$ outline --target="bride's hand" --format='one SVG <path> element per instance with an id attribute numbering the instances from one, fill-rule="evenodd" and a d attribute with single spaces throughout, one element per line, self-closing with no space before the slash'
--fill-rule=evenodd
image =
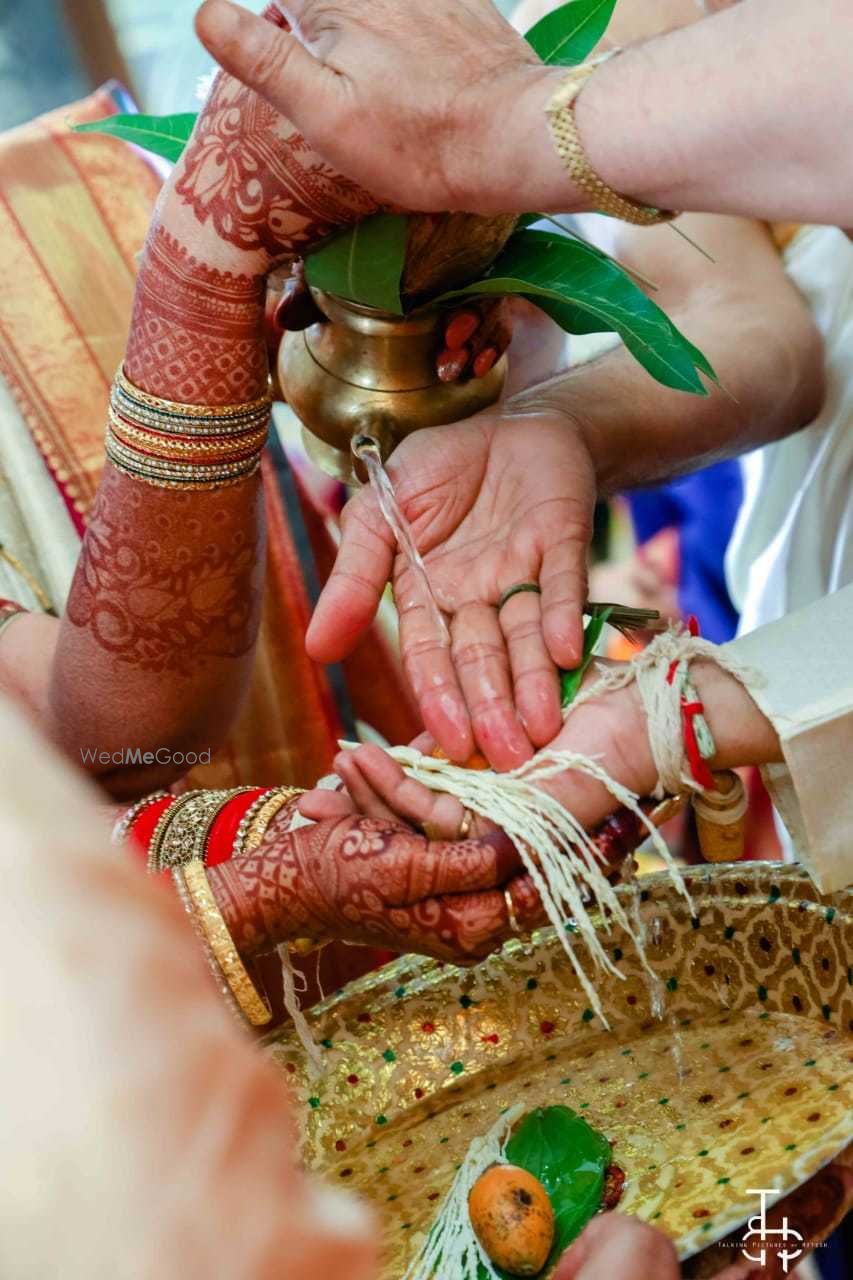
<path id="1" fill-rule="evenodd" d="M 540 921 L 540 904 L 527 879 L 518 876 L 519 860 L 513 844 L 500 833 L 453 843 L 430 840 L 395 821 L 343 815 L 291 832 L 273 827 L 260 847 L 248 855 L 210 869 L 210 882 L 240 953 L 247 958 L 271 950 L 279 943 L 302 937 L 324 940 L 339 938 L 356 943 L 430 955 L 457 963 L 472 963 L 496 949 L 512 932 L 503 888 L 512 882 L 516 922 L 528 929 Z"/>

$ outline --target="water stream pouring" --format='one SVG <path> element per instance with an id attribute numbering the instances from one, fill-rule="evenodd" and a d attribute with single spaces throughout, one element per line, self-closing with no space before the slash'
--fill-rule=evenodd
<path id="1" fill-rule="evenodd" d="M 351 447 L 353 456 L 364 465 L 384 519 L 395 536 L 399 550 L 405 559 L 417 589 L 419 599 L 410 603 L 427 609 L 430 619 L 430 626 L 438 641 L 444 647 L 450 647 L 450 637 L 446 624 L 433 594 L 423 560 L 417 548 L 411 527 L 398 503 L 391 480 L 383 464 L 379 443 L 375 437 L 364 432 L 353 437 Z"/>

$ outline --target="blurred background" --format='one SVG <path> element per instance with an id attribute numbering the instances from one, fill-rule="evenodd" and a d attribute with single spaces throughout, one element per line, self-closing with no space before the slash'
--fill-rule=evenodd
<path id="1" fill-rule="evenodd" d="M 210 70 L 210 60 L 193 35 L 192 19 L 200 0 L 0 0 L 0 130 L 15 126 L 44 111 L 78 99 L 90 89 L 114 77 L 128 87 L 141 110 L 157 114 L 195 109 L 198 80 Z M 267 0 L 243 0 L 246 7 L 260 12 Z M 498 0 L 498 7 L 506 13 L 515 0 Z"/>

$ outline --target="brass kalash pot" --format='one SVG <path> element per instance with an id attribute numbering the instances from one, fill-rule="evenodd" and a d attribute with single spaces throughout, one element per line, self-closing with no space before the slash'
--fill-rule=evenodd
<path id="1" fill-rule="evenodd" d="M 311 459 L 329 474 L 348 482 L 358 481 L 351 445 L 353 438 L 367 434 L 377 441 L 384 460 L 404 437 L 419 429 L 464 420 L 498 400 L 506 375 L 506 356 L 484 377 L 445 385 L 437 378 L 436 358 L 442 348 L 447 309 L 423 307 L 406 317 L 390 315 L 314 289 L 311 293 L 328 321 L 285 335 L 279 352 L 278 375 L 285 398 L 302 423 L 305 446 Z M 463 215 L 418 216 L 411 219 L 404 287 L 405 298 L 434 294 L 479 274 L 493 259 L 512 229 L 514 218 L 486 219 Z"/>

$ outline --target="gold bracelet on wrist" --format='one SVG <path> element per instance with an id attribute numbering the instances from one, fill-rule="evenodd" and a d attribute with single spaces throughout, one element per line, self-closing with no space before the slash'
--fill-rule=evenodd
<path id="1" fill-rule="evenodd" d="M 578 131 L 575 113 L 576 100 L 591 75 L 606 59 L 622 51 L 616 50 L 602 58 L 576 67 L 570 71 L 546 106 L 546 115 L 554 145 L 571 179 L 592 198 L 595 210 L 637 225 L 652 225 L 672 220 L 678 213 L 648 207 L 637 201 L 616 192 L 597 174 L 591 165 Z"/>
<path id="2" fill-rule="evenodd" d="M 179 901 L 190 918 L 194 932 L 203 950 L 208 967 L 227 1006 L 236 1019 L 245 1027 L 247 1020 L 228 985 L 214 956 L 195 910 L 194 904 L 185 882 L 183 867 L 175 867 L 171 874 Z"/>
<path id="3" fill-rule="evenodd" d="M 249 854 L 259 847 L 273 821 L 286 805 L 303 793 L 302 789 L 293 787 L 282 787 L 276 789 L 265 801 L 253 816 L 243 841 L 241 854 Z"/>
<path id="4" fill-rule="evenodd" d="M 124 394 L 143 405 L 180 417 L 209 418 L 224 419 L 241 416 L 256 411 L 268 410 L 272 400 L 268 392 L 254 400 L 237 404 L 223 405 L 196 405 L 171 401 L 144 391 L 129 380 L 120 365 L 114 380 Z"/>
<path id="5" fill-rule="evenodd" d="M 209 833 L 222 808 L 236 796 L 252 789 L 247 787 L 194 790 L 181 795 L 162 817 L 152 838 L 151 855 L 155 860 L 155 869 L 159 871 L 172 868 L 194 859 L 204 862 Z"/>
<path id="6" fill-rule="evenodd" d="M 201 861 L 195 859 L 183 865 L 183 879 L 197 919 L 212 953 L 233 996 L 245 1016 L 253 1026 L 264 1026 L 271 1021 L 272 1014 L 268 1005 L 259 994 L 242 961 L 208 882 L 205 867 Z"/>
<path id="7" fill-rule="evenodd" d="M 110 399 L 106 452 L 109 461 L 125 474 L 150 485 L 167 489 L 208 490 L 240 483 L 256 473 L 267 436 L 272 404 L 268 394 L 243 404 L 220 406 L 182 404 L 149 394 L 134 386 L 119 368 L 114 381 Z"/>

